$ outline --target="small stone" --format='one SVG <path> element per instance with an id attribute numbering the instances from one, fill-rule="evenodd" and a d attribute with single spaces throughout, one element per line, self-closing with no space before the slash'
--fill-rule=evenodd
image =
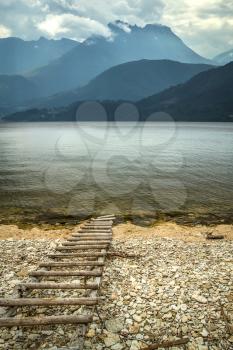
<path id="1" fill-rule="evenodd" d="M 139 350 L 140 349 L 140 345 L 138 341 L 137 340 L 133 340 L 130 347 L 130 350 Z"/>
<path id="2" fill-rule="evenodd" d="M 129 327 L 129 333 L 133 334 L 137 334 L 139 332 L 140 326 L 138 323 L 135 323 Z"/>
<path id="3" fill-rule="evenodd" d="M 207 299 L 205 297 L 195 293 L 192 295 L 192 299 L 193 299 L 198 302 L 201 303 L 207 303 Z"/>
<path id="4" fill-rule="evenodd" d="M 142 320 L 141 316 L 137 315 L 133 315 L 133 319 L 138 323 L 140 323 Z"/>
<path id="5" fill-rule="evenodd" d="M 116 344 L 111 347 L 112 350 L 123 350 L 124 349 L 124 345 L 123 345 L 119 343 Z"/>
<path id="6" fill-rule="evenodd" d="M 181 304 L 180 308 L 182 311 L 186 311 L 187 309 L 187 305 L 185 304 Z"/>
<path id="7" fill-rule="evenodd" d="M 89 338 L 91 338 L 95 336 L 95 330 L 93 329 L 89 329 L 88 333 L 85 335 Z"/>
<path id="8" fill-rule="evenodd" d="M 228 340 L 229 342 L 233 343 L 233 334 Z"/>
<path id="9" fill-rule="evenodd" d="M 203 329 L 201 333 L 201 334 L 203 337 L 207 337 L 209 333 L 208 332 L 206 329 Z"/>
<path id="10" fill-rule="evenodd" d="M 106 329 L 110 332 L 113 333 L 117 333 L 121 331 L 124 327 L 124 324 L 122 319 L 118 318 L 114 319 L 110 319 L 105 322 Z"/>
<path id="11" fill-rule="evenodd" d="M 107 335 L 108 336 L 104 338 L 104 342 L 107 348 L 108 347 L 112 346 L 118 343 L 119 341 L 120 343 L 120 337 L 116 334 L 108 332 Z"/>

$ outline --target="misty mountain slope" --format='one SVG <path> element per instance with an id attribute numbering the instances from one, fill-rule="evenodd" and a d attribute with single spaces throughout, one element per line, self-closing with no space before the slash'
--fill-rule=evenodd
<path id="1" fill-rule="evenodd" d="M 230 50 L 226 52 L 222 53 L 218 55 L 213 58 L 213 61 L 221 65 L 224 65 L 233 61 L 233 49 L 231 50 Z"/>
<path id="2" fill-rule="evenodd" d="M 185 45 L 182 40 L 175 35 L 169 27 L 158 25 L 147 25 L 143 28 L 136 26 L 124 25 L 128 30 L 122 29 L 122 22 L 118 22 L 108 25 L 113 34 L 112 38 L 96 37 L 91 38 L 82 43 L 69 52 L 50 64 L 37 70 L 31 75 L 31 79 L 40 87 L 42 93 L 46 96 L 85 85 L 96 76 L 109 68 L 122 63 L 144 59 L 166 59 L 189 63 L 211 63 L 197 54 Z"/>
<path id="3" fill-rule="evenodd" d="M 78 42 L 68 39 L 54 40 L 49 40 L 44 38 L 34 41 L 25 41 L 18 38 L 10 37 L 6 38 L 0 39 L 0 74 L 22 74 L 28 71 L 33 70 L 39 67 L 46 65 L 64 54 L 73 48 L 78 45 Z"/>
<path id="4" fill-rule="evenodd" d="M 185 83 L 169 89 L 140 101 L 136 104 L 140 112 L 140 120 L 142 121 L 146 119 L 154 113 L 159 112 L 165 112 L 170 114 L 176 121 L 221 122 L 233 122 L 233 91 L 232 87 L 233 75 L 233 62 L 228 65 L 208 70 L 197 75 Z M 39 109 L 29 110 L 25 112 L 20 112 L 9 115 L 4 118 L 5 121 L 72 121 L 76 120 L 76 111 L 82 102 L 77 102 L 65 108 L 52 109 Z M 106 101 L 101 102 L 107 113 L 109 121 L 114 121 L 114 115 L 116 108 L 123 102 Z M 99 120 L 95 113 L 91 113 L 90 117 Z M 157 114 L 153 120 L 158 121 L 163 119 L 159 119 Z"/>
<path id="5" fill-rule="evenodd" d="M 169 113 L 175 120 L 194 121 L 233 121 L 233 91 L 232 87 L 233 75 L 233 62 L 224 66 L 215 68 L 201 73 L 191 79 L 187 82 L 145 99 L 141 100 L 138 105 L 143 115 L 147 116 L 155 112 L 162 111 Z"/>
<path id="6" fill-rule="evenodd" d="M 159 92 L 173 85 L 176 85 L 185 82 L 195 75 L 205 70 L 212 68 L 212 66 L 203 64 L 188 64 L 166 60 L 140 60 L 126 63 L 113 67 L 102 73 L 85 86 L 81 88 L 52 96 L 37 104 L 44 107 L 55 107 L 67 105 L 79 100 L 128 100 L 135 101 Z"/>
<path id="7" fill-rule="evenodd" d="M 34 83 L 25 78 L 21 76 L 15 75 L 14 76 L 8 75 L 0 75 L 0 109 L 7 108 L 5 109 L 11 108 L 14 106 L 20 107 L 21 104 L 30 99 L 33 99 L 37 97 L 37 89 Z"/>

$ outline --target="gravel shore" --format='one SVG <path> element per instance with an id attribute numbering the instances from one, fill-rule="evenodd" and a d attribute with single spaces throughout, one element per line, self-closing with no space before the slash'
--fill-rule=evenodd
<path id="1" fill-rule="evenodd" d="M 218 233 L 226 233 L 226 239 L 215 241 L 206 240 L 205 235 L 209 228 L 200 226 L 191 228 L 170 224 L 146 228 L 127 223 L 115 226 L 112 251 L 135 254 L 134 258 L 111 256 L 107 261 L 101 291 L 103 299 L 98 308 L 102 323 L 96 315 L 85 339 L 84 349 L 100 350 L 104 349 L 121 350 L 126 349 L 135 350 L 142 349 L 154 343 L 188 337 L 189 341 L 186 350 L 233 349 L 233 305 L 232 282 L 233 272 L 232 225 L 221 225 L 211 229 Z M 20 282 L 28 280 L 27 273 L 35 269 L 38 263 L 43 260 L 48 253 L 53 252 L 56 245 L 71 232 L 67 229 L 47 232 L 43 238 L 43 232 L 37 228 L 39 234 L 30 236 L 29 232 L 17 230 L 17 228 L 8 227 L 13 238 L 3 236 L 6 226 L 0 228 L 0 251 L 0 268 L 1 278 L 0 297 L 15 295 L 14 287 Z M 4 328 L 0 329 L 0 349 L 14 350 L 27 349 L 56 349 L 63 346 L 77 346 L 77 326 L 54 326 L 27 329 L 15 328 L 8 329 Z M 30 316 L 54 314 L 54 308 L 46 309 L 31 310 Z M 78 313 L 77 307 L 65 308 L 56 309 L 58 313 Z M 28 315 L 28 308 L 18 309 L 17 316 Z M 72 296 L 74 292 L 57 293 L 56 295 Z M 1 317 L 6 309 L 0 308 Z M 183 347 L 172 347 L 173 350 Z M 37 291 L 33 296 L 39 295 Z"/>

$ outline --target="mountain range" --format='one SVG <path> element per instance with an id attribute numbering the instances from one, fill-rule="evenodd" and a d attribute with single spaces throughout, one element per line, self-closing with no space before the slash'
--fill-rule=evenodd
<path id="1" fill-rule="evenodd" d="M 6 74 L 10 75 L 19 74 L 23 74 L 27 72 L 48 64 L 66 53 L 79 44 L 76 41 L 64 38 L 60 40 L 49 40 L 42 37 L 38 40 L 32 41 L 25 41 L 21 39 L 13 37 L 8 38 L 4 38 L 0 39 L 0 74 Z"/>
<path id="2" fill-rule="evenodd" d="M 136 104 L 140 113 L 140 121 L 144 120 L 151 116 L 155 115 L 155 121 L 164 120 L 163 114 L 159 112 L 164 112 L 170 114 L 173 119 L 177 121 L 184 121 L 229 122 L 233 122 L 233 91 L 232 87 L 233 75 L 233 62 L 224 66 L 216 67 L 200 73 L 193 77 L 189 81 L 166 90 L 162 92 L 141 100 Z M 65 108 L 52 109 L 35 109 L 24 112 L 15 113 L 5 118 L 4 121 L 75 121 L 77 108 L 81 105 L 82 101 L 71 105 Z M 114 114 L 116 109 L 123 101 L 114 102 L 108 101 L 101 101 L 107 113 L 109 121 L 114 121 Z M 90 118 L 98 121 L 100 119 L 92 114 Z"/>
<path id="3" fill-rule="evenodd" d="M 96 76 L 109 68 L 122 63 L 144 59 L 166 59 L 189 63 L 204 63 L 208 64 L 211 62 L 200 56 L 186 46 L 182 40 L 172 32 L 171 28 L 160 25 L 147 25 L 144 27 L 132 26 L 119 21 L 108 25 L 112 33 L 112 38 L 98 37 L 93 37 L 86 40 L 64 55 L 56 60 L 45 66 L 36 70 L 27 76 L 39 87 L 41 96 L 46 96 L 85 85 Z"/>
<path id="4" fill-rule="evenodd" d="M 0 117 L 10 114 L 5 120 L 52 120 L 72 120 L 74 110 L 83 101 L 92 100 L 103 101 L 112 121 L 114 113 L 114 108 L 118 106 L 120 102 L 131 101 L 136 102 L 143 118 L 152 113 L 161 110 L 170 113 L 179 120 L 218 120 L 231 121 L 232 109 L 230 82 L 232 75 L 232 64 L 227 64 L 222 68 L 222 64 L 231 60 L 232 50 L 217 56 L 211 61 L 199 55 L 192 50 L 167 26 L 152 24 L 141 27 L 120 21 L 108 24 L 111 37 L 94 36 L 81 43 L 70 39 L 50 40 L 44 38 L 34 41 L 27 42 L 17 38 L 0 39 Z"/>
<path id="5" fill-rule="evenodd" d="M 191 64 L 183 63 L 167 60 L 147 60 L 143 60 L 130 62 L 115 66 L 102 73 L 92 80 L 85 86 L 77 89 L 54 95 L 36 102 L 33 106 L 40 107 L 54 107 L 65 106 L 76 101 L 89 100 L 125 100 L 136 101 L 161 91 L 175 85 L 185 82 L 195 75 L 205 70 L 212 68 L 212 65 L 200 64 Z"/>

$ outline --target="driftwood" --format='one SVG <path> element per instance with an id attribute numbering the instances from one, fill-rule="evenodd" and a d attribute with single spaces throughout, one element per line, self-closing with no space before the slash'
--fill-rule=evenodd
<path id="1" fill-rule="evenodd" d="M 206 239 L 211 240 L 215 240 L 224 239 L 224 235 L 212 235 L 212 233 L 208 233 L 210 234 L 207 234 Z"/>
<path id="2" fill-rule="evenodd" d="M 189 338 L 182 338 L 177 340 L 171 341 L 167 341 L 159 343 L 156 343 L 149 346 L 143 349 L 146 350 L 153 350 L 161 348 L 167 348 L 175 346 L 184 345 L 188 343 L 189 342 Z"/>

